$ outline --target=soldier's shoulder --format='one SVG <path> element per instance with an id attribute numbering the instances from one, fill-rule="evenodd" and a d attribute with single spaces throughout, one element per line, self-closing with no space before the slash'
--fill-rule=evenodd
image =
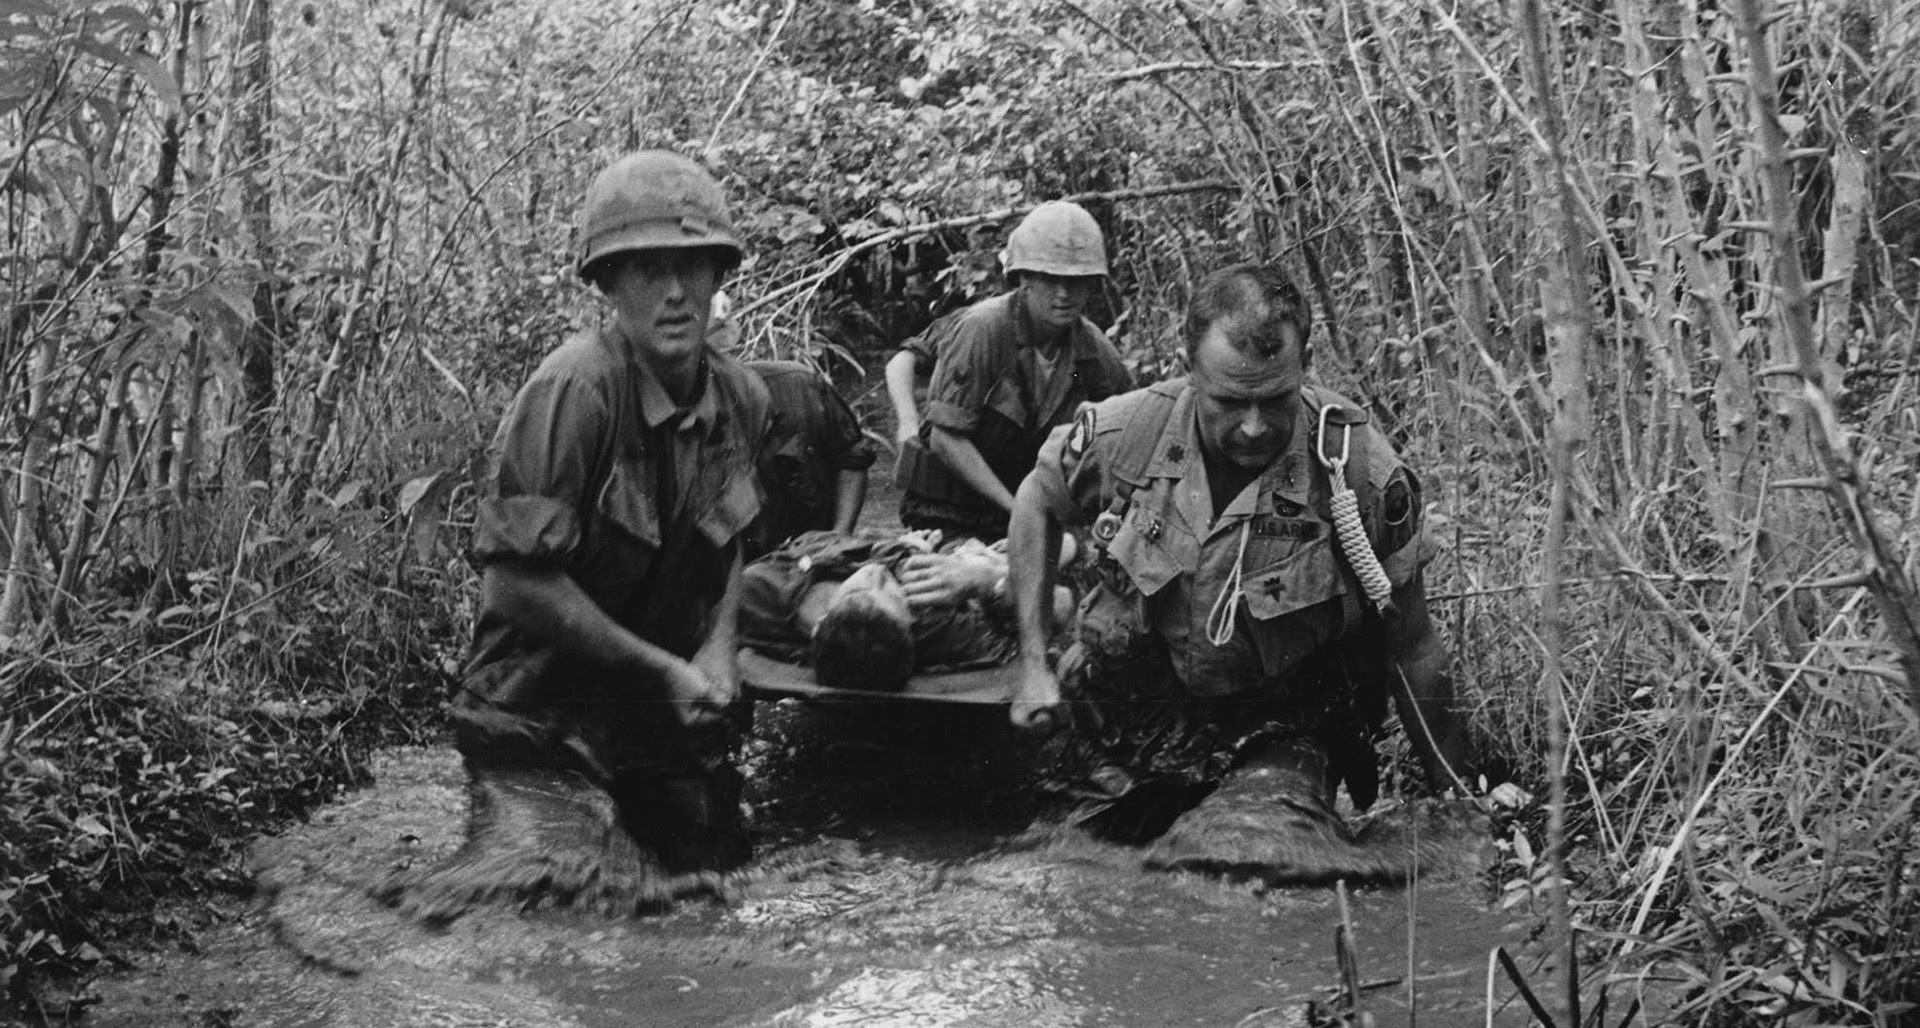
<path id="1" fill-rule="evenodd" d="M 1156 383 L 1083 405 L 1077 413 L 1068 441 L 1067 452 L 1077 457 L 1094 450 L 1110 453 L 1129 448 L 1142 447 L 1150 450 L 1164 428 L 1175 404 L 1186 387 L 1186 379 L 1180 378 Z"/>
<path id="2" fill-rule="evenodd" d="M 767 386 L 776 407 L 783 407 L 806 402 L 832 389 L 831 384 L 811 366 L 801 362 L 786 360 L 757 360 L 746 362 L 746 366 Z"/>
<path id="3" fill-rule="evenodd" d="M 1367 474 L 1376 486 L 1384 486 L 1405 467 L 1404 461 L 1383 426 L 1369 415 L 1366 407 L 1322 386 L 1310 385 L 1303 392 L 1307 397 L 1311 406 L 1311 414 L 1317 419 L 1319 410 L 1329 406 L 1337 408 L 1355 423 L 1364 427 L 1355 434 L 1354 445 L 1366 447 Z"/>
<path id="4" fill-rule="evenodd" d="M 1368 412 L 1364 405 L 1354 402 L 1342 394 L 1324 385 L 1313 381 L 1303 387 L 1302 394 L 1307 400 L 1311 410 L 1317 414 L 1320 409 L 1331 406 L 1343 410 L 1363 423 L 1368 419 Z"/>
<path id="5" fill-rule="evenodd" d="M 706 356 L 711 376 L 711 384 L 721 390 L 722 396 L 730 403 L 742 409 L 751 417 L 764 420 L 772 405 L 771 392 L 765 380 L 753 369 L 730 354 L 709 347 Z"/>
<path id="6" fill-rule="evenodd" d="M 1015 293 L 1005 293 L 973 303 L 953 314 L 950 332 L 953 337 L 962 338 L 984 335 L 996 338 L 1010 335 L 1014 328 L 1015 322 L 1013 303 Z"/>
<path id="7" fill-rule="evenodd" d="M 571 333 L 561 343 L 546 354 L 530 377 L 530 381 L 536 379 L 604 379 L 615 375 L 624 363 L 608 344 L 599 330 L 590 328 Z"/>
<path id="8" fill-rule="evenodd" d="M 1103 422 L 1102 431 L 1119 431 L 1137 417 L 1148 417 L 1169 410 L 1186 389 L 1188 381 L 1184 376 L 1152 383 L 1104 399 L 1090 405 L 1096 416 Z"/>
<path id="9" fill-rule="evenodd" d="M 817 373 L 808 365 L 799 361 L 787 360 L 762 359 L 745 362 L 746 366 L 765 380 L 770 381 L 798 376 L 817 377 Z"/>

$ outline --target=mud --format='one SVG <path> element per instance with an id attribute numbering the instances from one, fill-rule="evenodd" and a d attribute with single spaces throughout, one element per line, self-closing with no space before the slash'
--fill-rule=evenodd
<path id="1" fill-rule="evenodd" d="M 1025 753 L 993 720 L 940 711 L 913 724 L 866 724 L 856 715 L 784 704 L 764 707 L 747 760 L 759 852 L 753 872 L 635 910 L 506 893 L 452 918 L 424 918 L 395 899 L 392 882 L 416 881 L 461 852 L 471 795 L 456 756 L 443 748 L 382 753 L 372 785 L 254 850 L 261 898 L 200 940 L 198 953 L 152 954 L 136 971 L 101 982 L 88 1025 L 457 1026 L 969 1026 L 1298 1025 L 1330 1001 L 1339 978 L 1333 941 L 1339 908 L 1330 888 L 1274 888 L 1262 874 L 1152 869 L 1169 851 L 1105 845 L 1061 825 L 1063 811 L 1036 796 L 1020 765 Z M 1403 1022 L 1411 1000 L 1421 1025 L 1482 1024 L 1486 954 L 1492 945 L 1522 946 L 1529 925 L 1489 910 L 1478 864 L 1484 837 L 1451 813 L 1410 805 L 1375 821 L 1358 839 L 1426 857 L 1406 887 L 1356 889 L 1350 901 L 1366 1009 L 1382 1023 Z M 1494 1023 L 1524 1024 L 1521 1011 L 1509 1008 Z"/>

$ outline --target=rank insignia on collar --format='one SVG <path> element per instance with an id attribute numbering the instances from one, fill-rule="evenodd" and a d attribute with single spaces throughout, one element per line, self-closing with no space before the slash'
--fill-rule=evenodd
<path id="1" fill-rule="evenodd" d="M 1093 407 L 1086 407 L 1076 418 L 1066 440 L 1065 447 L 1067 456 L 1077 459 L 1083 456 L 1093 439 L 1095 432 L 1095 413 Z"/>
<path id="2" fill-rule="evenodd" d="M 1166 458 L 1169 462 L 1176 463 L 1184 462 L 1185 456 L 1184 446 L 1175 442 L 1175 444 L 1170 445 L 1166 453 Z"/>

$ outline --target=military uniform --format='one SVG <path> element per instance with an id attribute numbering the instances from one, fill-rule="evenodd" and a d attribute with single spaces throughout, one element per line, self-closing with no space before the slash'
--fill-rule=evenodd
<path id="1" fill-rule="evenodd" d="M 906 559 L 928 551 L 909 539 L 885 530 L 868 529 L 847 533 L 824 531 L 804 533 L 747 567 L 743 579 L 740 619 L 742 642 L 780 660 L 807 663 L 811 639 L 797 617 L 803 596 L 817 584 L 842 582 L 863 566 L 875 563 L 886 565 L 898 578 Z M 1010 605 L 1002 598 L 987 599 L 969 598 L 960 604 L 916 611 L 912 627 L 916 671 L 941 671 L 997 665 L 1010 660 L 1018 648 Z M 942 543 L 938 552 L 951 553 L 983 545 L 976 539 L 959 539 Z"/>
<path id="2" fill-rule="evenodd" d="M 1097 327 L 1083 317 L 1050 363 L 1039 355 L 1035 328 L 1018 291 L 976 303 L 954 324 L 952 336 L 941 343 L 920 438 L 909 443 L 916 453 L 902 456 L 902 522 L 910 527 L 938 528 L 992 537 L 1005 536 L 1007 513 L 971 488 L 929 451 L 929 433 L 934 425 L 969 438 L 995 475 L 1013 492 L 1031 469 L 1048 432 L 1068 419 L 1083 402 L 1102 400 L 1130 387 L 1129 376 L 1116 351 Z"/>
<path id="3" fill-rule="evenodd" d="M 927 374 L 935 367 L 941 354 L 946 350 L 948 341 L 954 336 L 956 328 L 966 313 L 964 309 L 940 316 L 923 331 L 900 344 L 900 349 L 913 354 L 916 369 Z"/>
<path id="4" fill-rule="evenodd" d="M 748 533 L 746 555 L 750 559 L 763 555 L 803 532 L 834 528 L 839 472 L 867 470 L 876 457 L 852 410 L 836 390 L 812 368 L 794 361 L 753 361 L 746 365 L 762 379 L 771 394 L 771 417 L 767 437 L 758 450 L 758 470 L 765 493 L 761 514 Z"/>
<path id="5" fill-rule="evenodd" d="M 499 430 L 491 489 L 478 505 L 472 548 L 475 561 L 523 560 L 564 570 L 618 624 L 683 659 L 692 658 L 713 630 L 713 609 L 726 591 L 739 537 L 761 507 L 754 477 L 754 449 L 766 431 L 769 397 L 760 379 L 734 359 L 710 349 L 704 352 L 699 393 L 688 406 L 678 407 L 612 328 L 576 336 L 549 355 L 519 392 Z M 462 749 L 469 754 L 528 750 L 570 763 L 600 781 L 712 768 L 724 763 L 724 741 L 680 729 L 668 703 L 638 700 L 639 685 L 591 661 L 566 655 L 483 604 L 454 715 Z"/>
<path id="6" fill-rule="evenodd" d="M 1061 670 L 1063 695 L 1106 780 L 1095 790 L 1116 796 L 1150 779 L 1204 790 L 1254 745 L 1294 735 L 1319 741 L 1361 805 L 1372 802 L 1375 785 L 1369 736 L 1385 714 L 1385 649 L 1381 620 L 1366 609 L 1363 588 L 1337 550 L 1328 472 L 1315 455 L 1317 412 L 1326 405 L 1353 412 L 1338 396 L 1312 386 L 1305 389 L 1288 448 L 1216 516 L 1194 414 L 1195 396 L 1182 378 L 1094 404 L 1053 432 L 1038 458 L 1035 475 L 1052 515 L 1067 525 L 1095 524 L 1095 537 L 1104 536 L 1103 583 L 1086 602 L 1104 625 L 1082 664 Z M 1414 582 L 1429 554 L 1420 531 L 1418 482 L 1379 433 L 1356 424 L 1349 441 L 1348 483 L 1358 494 L 1368 538 L 1395 588 Z"/>

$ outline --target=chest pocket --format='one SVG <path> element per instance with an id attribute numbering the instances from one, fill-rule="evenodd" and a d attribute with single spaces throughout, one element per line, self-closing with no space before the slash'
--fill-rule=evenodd
<path id="1" fill-rule="evenodd" d="M 619 544 L 621 535 L 650 549 L 657 549 L 661 542 L 659 510 L 651 479 L 651 470 L 644 460 L 618 460 L 614 464 L 596 500 L 597 519 L 618 532 L 599 531 L 602 546 Z"/>
<path id="2" fill-rule="evenodd" d="M 1338 566 L 1328 526 L 1314 522 L 1289 522 L 1286 524 L 1315 525 L 1317 530 L 1299 529 L 1290 534 L 1313 535 L 1312 539 L 1297 540 L 1279 536 L 1255 536 L 1249 548 L 1247 565 L 1254 569 L 1244 574 L 1243 587 L 1247 611 L 1256 622 L 1270 620 L 1345 594 L 1348 589 Z"/>
<path id="3" fill-rule="evenodd" d="M 760 511 L 759 496 L 753 482 L 753 474 L 750 469 L 738 468 L 730 475 L 713 501 L 708 504 L 696 523 L 698 529 L 711 545 L 717 548 L 723 547 L 743 531 Z"/>
<path id="4" fill-rule="evenodd" d="M 1109 554 L 1126 573 L 1142 596 L 1152 596 L 1181 574 L 1197 567 L 1200 547 L 1199 542 L 1170 511 L 1162 512 L 1147 503 L 1135 502 L 1129 506 L 1121 527 L 1107 548 Z"/>
<path id="5" fill-rule="evenodd" d="M 1017 370 L 1009 369 L 1008 373 L 995 383 L 986 397 L 986 408 L 1000 416 L 1012 429 L 1025 429 L 1031 421 L 1031 413 L 1019 381 Z"/>

